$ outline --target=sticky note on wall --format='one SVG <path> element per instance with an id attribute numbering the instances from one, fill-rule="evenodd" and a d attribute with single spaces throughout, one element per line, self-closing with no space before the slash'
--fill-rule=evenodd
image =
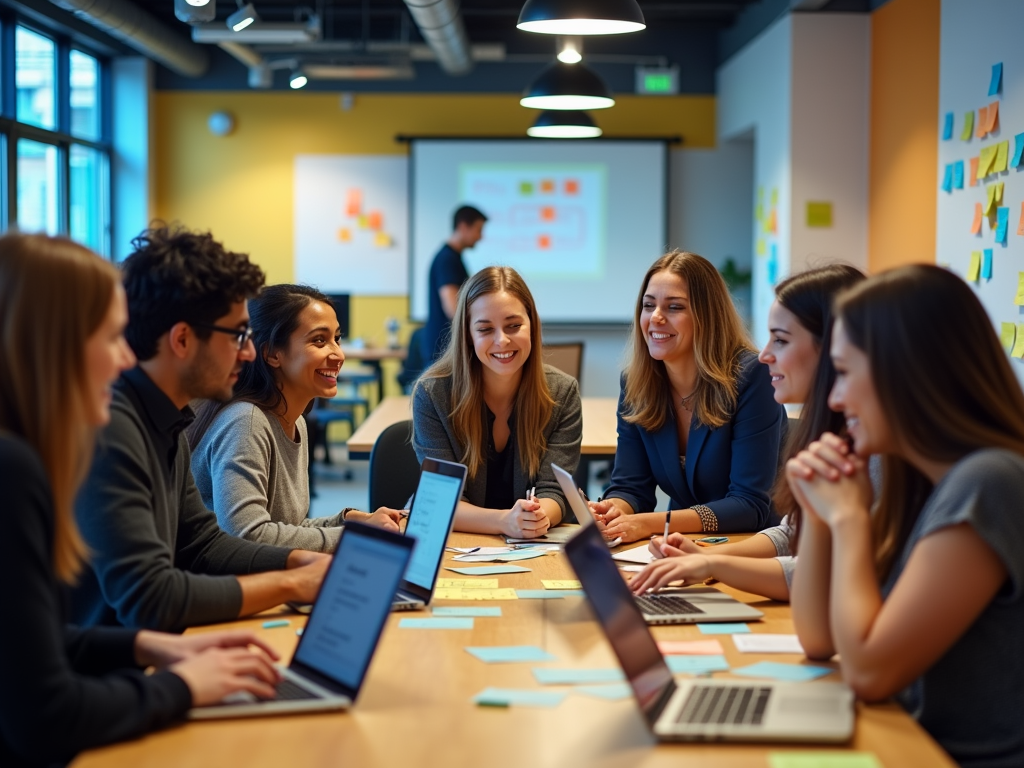
<path id="1" fill-rule="evenodd" d="M 948 140 L 952 138 L 952 136 L 954 125 L 954 114 L 952 112 L 945 114 L 942 136 L 943 140 Z"/>
<path id="2" fill-rule="evenodd" d="M 979 161 L 976 176 L 979 181 L 990 173 L 990 168 L 994 161 L 997 147 L 993 146 L 981 148 Z"/>
<path id="3" fill-rule="evenodd" d="M 988 107 L 986 130 L 986 134 L 994 132 L 999 126 L 999 102 L 997 101 L 991 103 Z"/>
<path id="4" fill-rule="evenodd" d="M 1000 206 L 997 210 L 997 222 L 995 236 L 996 242 L 1002 244 L 1006 243 L 1008 224 L 1009 208 Z"/>
<path id="5" fill-rule="evenodd" d="M 828 228 L 832 226 L 832 202 L 808 202 L 806 214 L 807 226 L 813 228 Z"/>
<path id="6" fill-rule="evenodd" d="M 992 173 L 999 173 L 1007 170 L 1008 160 L 1008 141 L 1004 141 L 996 145 L 996 153 L 992 169 Z"/>
<path id="7" fill-rule="evenodd" d="M 979 157 L 972 157 L 970 160 L 970 168 L 968 177 L 969 179 L 969 186 L 977 186 L 978 182 L 978 177 Z"/>
<path id="8" fill-rule="evenodd" d="M 979 202 L 975 204 L 974 218 L 970 230 L 971 234 L 977 235 L 981 233 L 983 214 L 983 208 L 982 203 Z M 1022 206 L 1022 222 L 1024 222 L 1024 206 Z"/>
<path id="9" fill-rule="evenodd" d="M 981 107 L 978 111 L 978 116 L 976 126 L 975 136 L 978 138 L 982 138 L 987 134 L 988 114 L 988 107 Z"/>
<path id="10" fill-rule="evenodd" d="M 1017 233 L 1019 235 L 1024 235 L 1024 203 L 1022 203 L 1021 209 L 1021 213 L 1018 226 Z"/>
<path id="11" fill-rule="evenodd" d="M 1019 166 L 1024 155 L 1024 133 L 1020 133 L 1015 136 L 1015 147 L 1013 156 L 1010 162 L 1010 167 L 1015 168 Z"/>
<path id="12" fill-rule="evenodd" d="M 979 278 L 981 265 L 982 256 L 981 251 L 972 251 L 970 255 L 970 260 L 966 276 L 966 280 L 970 282 L 977 282 Z"/>
<path id="13" fill-rule="evenodd" d="M 992 68 L 988 93 L 989 96 L 994 96 L 1000 93 L 1002 86 L 1002 78 L 1003 66 L 1002 62 L 1000 62 L 992 65 Z"/>
<path id="14" fill-rule="evenodd" d="M 953 165 L 948 163 L 945 167 L 944 175 L 941 187 L 942 191 L 947 192 L 951 192 L 953 184 Z"/>
<path id="15" fill-rule="evenodd" d="M 964 161 L 960 160 L 953 164 L 953 188 L 958 189 L 964 189 Z"/>
<path id="16" fill-rule="evenodd" d="M 993 248 L 983 249 L 981 275 L 982 279 L 990 280 L 992 278 L 993 262 Z"/>
<path id="17" fill-rule="evenodd" d="M 964 126 L 961 135 L 961 140 L 968 142 L 973 134 L 974 124 L 974 111 L 969 112 L 965 113 L 964 120 Z"/>
<path id="18" fill-rule="evenodd" d="M 1018 277 L 1018 285 L 1016 294 L 1014 304 L 1018 306 L 1024 306 L 1024 272 L 1019 272 Z"/>
<path id="19" fill-rule="evenodd" d="M 1001 322 L 1000 340 L 1001 344 L 1005 351 L 1009 354 L 1015 345 L 1016 331 L 1016 327 L 1014 323 L 1010 322 Z"/>
<path id="20" fill-rule="evenodd" d="M 1020 359 L 1019 358 L 1024 357 L 1024 323 L 1018 323 L 1016 329 L 1014 345 L 1013 346 L 1010 353 L 1012 357 Z"/>

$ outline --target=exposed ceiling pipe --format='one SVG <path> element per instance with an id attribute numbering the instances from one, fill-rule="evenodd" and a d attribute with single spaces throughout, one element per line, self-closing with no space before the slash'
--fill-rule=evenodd
<path id="1" fill-rule="evenodd" d="M 465 75 L 473 69 L 473 60 L 468 39 L 458 5 L 457 0 L 404 0 L 411 15 L 425 41 L 434 52 L 438 62 L 445 72 L 452 75 Z"/>
<path id="2" fill-rule="evenodd" d="M 51 0 L 55 5 L 71 12 L 142 53 L 181 75 L 189 77 L 199 77 L 206 73 L 209 65 L 209 54 L 200 46 L 187 41 L 148 13 L 127 0 Z"/>

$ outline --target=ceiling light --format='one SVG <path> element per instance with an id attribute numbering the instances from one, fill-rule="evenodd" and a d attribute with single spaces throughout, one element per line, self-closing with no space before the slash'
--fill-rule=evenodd
<path id="1" fill-rule="evenodd" d="M 559 38 L 557 59 L 566 64 L 574 64 L 579 63 L 582 59 L 582 41 L 577 37 Z"/>
<path id="2" fill-rule="evenodd" d="M 521 106 L 537 109 L 572 110 L 584 110 L 610 108 L 615 103 L 609 90 L 600 77 L 582 64 L 573 65 L 555 62 L 543 71 L 528 88 L 520 102 Z"/>
<path id="3" fill-rule="evenodd" d="M 641 9 L 635 0 L 527 0 L 520 13 L 517 27 L 524 31 L 548 34 L 573 35 L 595 35 L 628 33 L 645 29 L 646 25 Z"/>
<path id="4" fill-rule="evenodd" d="M 545 111 L 540 114 L 533 126 L 527 129 L 527 134 L 534 138 L 568 139 L 595 138 L 602 135 L 602 130 L 597 126 L 589 115 L 581 111 L 564 111 Z"/>
<path id="5" fill-rule="evenodd" d="M 207 5 L 212 0 L 186 0 L 187 4 L 194 6 L 199 7 Z"/>
<path id="6" fill-rule="evenodd" d="M 296 69 L 291 74 L 289 80 L 289 84 L 292 89 L 300 89 L 307 85 L 308 81 L 306 74 L 304 74 L 302 70 Z"/>
<path id="7" fill-rule="evenodd" d="M 239 9 L 227 17 L 226 24 L 233 32 L 239 32 L 258 20 L 258 16 L 251 2 L 244 5 L 239 4 Z"/>
<path id="8" fill-rule="evenodd" d="M 216 14 L 216 3 L 212 0 L 174 0 L 174 10 L 176 18 L 185 23 L 192 25 L 214 21 Z"/>

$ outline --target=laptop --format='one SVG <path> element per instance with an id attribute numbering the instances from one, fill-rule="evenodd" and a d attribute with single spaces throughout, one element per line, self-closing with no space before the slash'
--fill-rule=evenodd
<path id="1" fill-rule="evenodd" d="M 590 604 L 626 676 L 649 729 L 661 741 L 787 741 L 821 743 L 845 742 L 852 736 L 854 724 L 854 695 L 846 684 L 827 682 L 795 683 L 783 682 L 697 679 L 676 683 L 629 590 L 610 556 L 596 526 L 583 527 L 564 549 Z"/>
<path id="2" fill-rule="evenodd" d="M 399 611 L 423 609 L 430 602 L 448 538 L 466 477 L 466 467 L 460 464 L 426 457 L 422 463 L 419 481 L 410 508 L 405 533 L 416 540 L 410 562 L 393 600 L 392 610 Z"/>
<path id="3" fill-rule="evenodd" d="M 390 609 L 391 600 L 410 560 L 415 543 L 412 538 L 359 523 L 346 525 L 290 664 L 280 670 L 283 676 L 274 699 L 260 700 L 245 691 L 233 694 L 219 704 L 192 708 L 187 715 L 191 719 L 209 719 L 345 709 L 354 702 L 363 683 Z"/>

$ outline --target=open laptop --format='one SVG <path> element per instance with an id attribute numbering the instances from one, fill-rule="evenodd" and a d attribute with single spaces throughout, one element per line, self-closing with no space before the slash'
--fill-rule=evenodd
<path id="1" fill-rule="evenodd" d="M 630 684 L 650 731 L 661 741 L 759 741 L 844 742 L 852 736 L 854 723 L 853 693 L 845 684 L 824 682 L 800 683 L 704 679 L 676 682 L 627 587 L 610 556 L 596 526 L 586 526 L 566 545 L 565 551 L 590 604 Z"/>
<path id="2" fill-rule="evenodd" d="M 466 477 L 466 467 L 460 464 L 426 457 L 422 462 L 419 482 L 410 508 L 405 533 L 416 541 L 410 562 L 393 600 L 392 609 L 397 611 L 422 609 L 430 602 L 445 549 Z"/>
<path id="3" fill-rule="evenodd" d="M 764 616 L 762 612 L 716 589 L 707 587 L 690 587 L 678 589 L 669 589 L 635 598 L 646 622 L 650 624 L 677 624 L 746 621 L 758 620 Z M 598 528 L 589 524 L 594 522 L 586 503 L 575 486 L 572 477 L 563 469 L 552 464 L 553 471 L 571 507 L 582 526 Z"/>
<path id="4" fill-rule="evenodd" d="M 359 523 L 346 524 L 331 564 L 325 576 L 307 623 L 290 664 L 281 670 L 284 679 L 278 684 L 276 699 L 260 700 L 245 692 L 234 694 L 220 704 L 193 708 L 187 713 L 190 719 L 208 719 L 345 709 L 355 701 L 364 680 L 389 612 L 392 598 L 409 562 L 415 542 L 412 538 Z"/>

